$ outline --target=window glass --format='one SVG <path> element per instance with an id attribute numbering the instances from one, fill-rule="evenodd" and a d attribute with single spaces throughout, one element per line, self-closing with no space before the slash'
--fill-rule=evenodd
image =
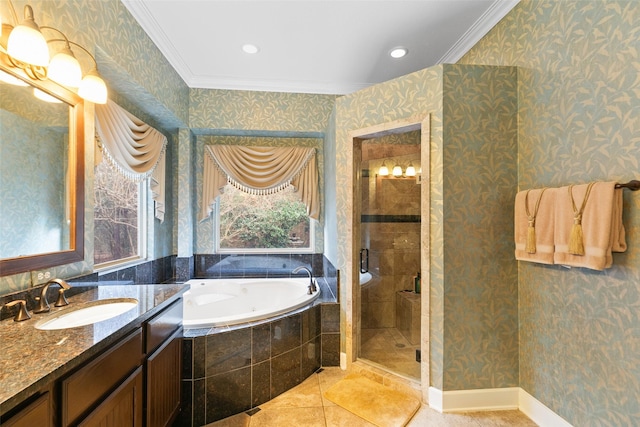
<path id="1" fill-rule="evenodd" d="M 142 245 L 146 231 L 144 225 L 144 192 L 144 185 L 127 179 L 109 165 L 107 161 L 102 161 L 95 169 L 94 242 L 94 263 L 96 267 L 104 267 L 138 259 L 142 257 Z"/>
<path id="2" fill-rule="evenodd" d="M 312 248 L 313 223 L 307 215 L 306 206 L 300 200 L 298 194 L 294 192 L 294 187 L 290 186 L 283 190 L 271 195 L 252 195 L 237 189 L 228 183 L 219 199 L 218 208 L 218 248 L 220 252 L 310 252 Z"/>

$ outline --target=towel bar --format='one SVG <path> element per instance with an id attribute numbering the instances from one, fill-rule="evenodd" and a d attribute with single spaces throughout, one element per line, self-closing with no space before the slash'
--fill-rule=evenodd
<path id="1" fill-rule="evenodd" d="M 627 183 L 621 184 L 619 183 L 615 185 L 615 188 L 626 188 L 632 190 L 630 191 L 635 191 L 640 190 L 640 181 L 636 180 L 632 180 Z"/>

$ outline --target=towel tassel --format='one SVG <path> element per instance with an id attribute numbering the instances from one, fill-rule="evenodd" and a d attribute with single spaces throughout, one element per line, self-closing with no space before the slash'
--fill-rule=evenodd
<path id="1" fill-rule="evenodd" d="M 542 189 L 542 190 L 536 202 L 532 216 L 529 211 L 528 201 L 528 197 L 530 190 L 527 191 L 525 195 L 525 209 L 528 220 L 527 238 L 525 247 L 525 251 L 530 254 L 535 254 L 537 250 L 536 243 L 535 225 L 535 221 L 538 211 L 541 199 L 547 187 Z"/>
<path id="2" fill-rule="evenodd" d="M 535 224 L 535 220 L 529 220 L 528 222 L 529 224 L 527 232 L 527 236 L 526 245 L 525 249 L 527 253 L 532 254 L 536 254 L 536 243 Z"/>
<path id="3" fill-rule="evenodd" d="M 574 223 L 571 228 L 569 244 L 569 253 L 576 255 L 584 255 L 583 234 L 581 223 L 581 214 L 579 214 L 574 217 Z"/>
<path id="4" fill-rule="evenodd" d="M 582 226 L 581 225 L 583 212 L 588 198 L 594 182 L 588 183 L 588 186 L 580 210 L 577 210 L 572 192 L 573 185 L 570 185 L 568 189 L 574 213 L 574 223 L 570 233 L 569 246 L 568 253 L 575 255 L 585 255 L 583 240 L 584 239 Z"/>

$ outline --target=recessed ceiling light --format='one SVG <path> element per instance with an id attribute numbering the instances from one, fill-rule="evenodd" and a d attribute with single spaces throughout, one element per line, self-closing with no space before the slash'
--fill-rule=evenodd
<path id="1" fill-rule="evenodd" d="M 256 45 L 250 44 L 244 44 L 242 47 L 242 49 L 245 53 L 252 54 L 258 53 L 259 49 Z"/>
<path id="2" fill-rule="evenodd" d="M 408 51 L 408 49 L 403 47 L 397 47 L 392 49 L 389 53 L 391 57 L 396 59 L 401 58 L 407 55 Z"/>

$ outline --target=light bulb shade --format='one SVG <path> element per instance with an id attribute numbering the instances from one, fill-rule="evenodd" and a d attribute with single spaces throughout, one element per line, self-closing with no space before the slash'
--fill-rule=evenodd
<path id="1" fill-rule="evenodd" d="M 384 161 L 383 162 L 380 168 L 379 167 L 378 175 L 383 176 L 388 176 L 389 174 L 389 170 Z"/>
<path id="2" fill-rule="evenodd" d="M 78 95 L 84 99 L 97 104 L 107 104 L 107 88 L 105 83 L 94 68 L 82 79 L 78 91 Z"/>
<path id="3" fill-rule="evenodd" d="M 394 177 L 398 177 L 402 176 L 402 170 L 401 166 L 397 165 L 393 167 L 392 173 Z"/>
<path id="4" fill-rule="evenodd" d="M 59 84 L 75 88 L 79 87 L 82 79 L 82 73 L 80 65 L 78 61 L 69 47 L 65 46 L 64 48 L 54 55 L 49 64 L 48 73 L 48 78 L 53 81 Z"/>
<path id="5" fill-rule="evenodd" d="M 25 18 L 23 22 L 15 27 L 9 35 L 7 46 L 7 52 L 9 56 L 21 62 L 37 66 L 47 67 L 49 60 L 49 52 L 46 40 L 42 34 L 38 26 L 33 19 L 33 10 L 28 4 L 25 8 Z"/>
<path id="6" fill-rule="evenodd" d="M 62 101 L 55 97 L 50 95 L 47 93 L 37 88 L 33 88 L 33 93 L 35 97 L 43 101 L 51 103 L 62 103 Z"/>
<path id="7" fill-rule="evenodd" d="M 414 177 L 416 175 L 416 171 L 414 166 L 410 164 L 407 168 L 405 172 L 406 176 L 410 177 Z"/>

